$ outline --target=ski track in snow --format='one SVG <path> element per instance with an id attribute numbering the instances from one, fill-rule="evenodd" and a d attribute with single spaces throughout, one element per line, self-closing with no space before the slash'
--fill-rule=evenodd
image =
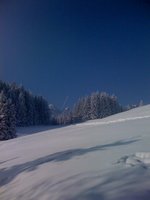
<path id="1" fill-rule="evenodd" d="M 86 122 L 82 124 L 76 124 L 76 126 L 92 126 L 90 125 L 94 126 L 99 125 L 104 125 L 116 123 L 130 121 L 143 119 L 147 119 L 150 118 L 150 115 L 145 116 L 133 117 L 126 118 L 122 118 L 115 120 L 108 121 L 104 122 L 106 121 L 102 122 Z"/>

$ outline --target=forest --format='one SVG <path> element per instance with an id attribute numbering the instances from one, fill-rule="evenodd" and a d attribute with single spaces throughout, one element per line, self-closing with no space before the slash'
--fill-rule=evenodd
<path id="1" fill-rule="evenodd" d="M 79 98 L 79 100 L 74 104 L 72 108 L 67 107 L 61 111 L 53 105 L 55 104 L 50 104 L 46 99 L 41 96 L 33 95 L 30 91 L 26 90 L 23 86 L 19 86 L 15 83 L 10 84 L 0 81 L 0 140 L 5 140 L 17 137 L 16 136 L 16 127 L 22 127 L 40 125 L 68 125 L 72 124 L 79 123 L 89 120 L 103 118 L 123 111 L 129 109 L 133 108 L 133 106 L 124 107 L 120 105 L 115 95 L 110 95 L 105 92 L 101 92 L 97 91 L 87 96 Z"/>

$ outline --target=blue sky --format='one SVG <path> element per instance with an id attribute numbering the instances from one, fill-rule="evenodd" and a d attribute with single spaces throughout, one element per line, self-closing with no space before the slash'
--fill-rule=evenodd
<path id="1" fill-rule="evenodd" d="M 35 94 L 40 94 L 47 98 L 49 102 L 61 107 L 66 97 L 69 96 L 67 104 L 71 105 L 80 97 L 88 94 L 94 91 L 104 91 L 117 95 L 122 104 L 136 103 L 142 98 L 146 103 L 150 103 L 150 4 L 150 0 L 124 0 L 120 1 L 114 0 L 36 0 L 0 0 L 0 80 L 11 82 L 16 82 L 23 85 Z"/>

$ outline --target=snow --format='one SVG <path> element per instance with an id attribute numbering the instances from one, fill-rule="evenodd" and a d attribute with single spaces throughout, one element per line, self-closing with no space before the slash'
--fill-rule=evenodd
<path id="1" fill-rule="evenodd" d="M 84 124 L 77 124 L 77 126 L 85 126 L 96 125 L 100 125 L 109 124 L 123 122 L 128 121 L 141 119 L 145 119 L 150 118 L 150 117 L 148 114 L 147 116 L 135 117 L 122 118 L 115 120 L 110 121 L 106 121 L 92 122 L 88 122 Z"/>
<path id="2" fill-rule="evenodd" d="M 0 142 L 0 200 L 50 200 L 122 200 L 150 200 L 150 146 L 150 105 L 138 108 L 103 119 L 99 120 L 93 120 L 80 124 L 63 127 L 34 127 L 17 129 L 20 137 L 12 140 Z"/>
<path id="3" fill-rule="evenodd" d="M 146 168 L 150 167 L 150 152 L 138 152 L 132 155 L 126 156 L 125 156 L 118 160 L 118 163 L 125 163 L 127 167 L 128 166 L 132 166 L 130 167 L 138 165 L 142 167 Z"/>

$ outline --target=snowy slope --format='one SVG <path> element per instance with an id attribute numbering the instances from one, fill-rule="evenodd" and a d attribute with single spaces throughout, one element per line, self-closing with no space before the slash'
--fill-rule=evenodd
<path id="1" fill-rule="evenodd" d="M 150 200 L 150 121 L 150 105 L 148 105 L 100 120 L 92 120 L 84 123 L 56 129 L 40 128 L 40 132 L 34 128 L 19 130 L 27 133 L 38 132 L 37 134 L 31 134 L 8 141 L 0 142 L 0 200 L 89 200 Z"/>

